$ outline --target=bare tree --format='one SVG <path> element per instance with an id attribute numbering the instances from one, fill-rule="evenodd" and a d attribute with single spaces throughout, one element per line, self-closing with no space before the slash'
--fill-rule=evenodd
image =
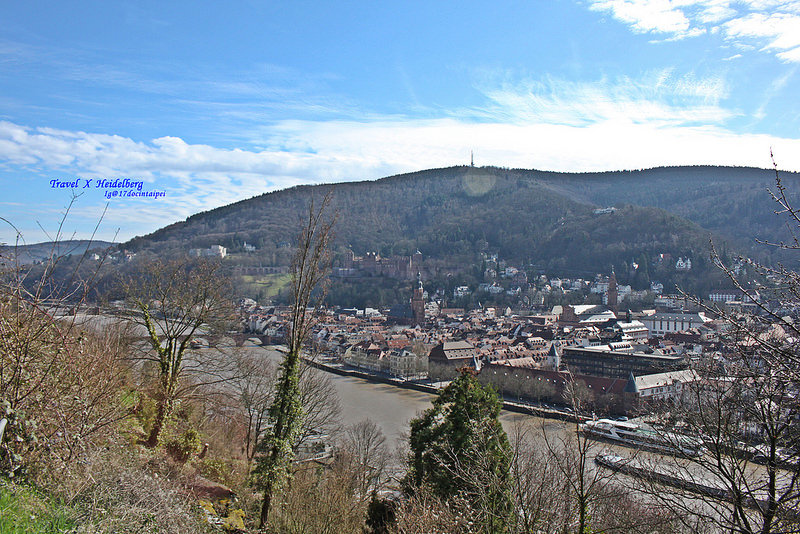
<path id="1" fill-rule="evenodd" d="M 244 450 L 248 463 L 252 461 L 256 451 L 256 446 L 265 430 L 268 417 L 268 410 L 273 401 L 272 393 L 275 374 L 275 369 L 273 365 L 262 357 L 257 357 L 250 352 L 236 352 L 237 373 L 232 383 L 238 397 L 237 409 L 241 410 L 245 425 Z"/>
<path id="2" fill-rule="evenodd" d="M 279 532 L 334 534 L 350 534 L 363 532 L 368 501 L 358 491 L 358 482 L 361 478 L 355 465 L 337 459 L 333 463 L 323 466 L 315 462 L 302 463 L 296 466 L 291 485 L 285 488 L 282 499 L 285 505 L 274 508 L 270 515 L 270 531 Z"/>
<path id="3" fill-rule="evenodd" d="M 546 447 L 568 487 L 567 502 L 574 503 L 573 511 L 569 512 L 566 527 L 580 534 L 591 533 L 591 511 L 599 496 L 599 489 L 609 477 L 591 465 L 597 447 L 581 429 L 579 422 L 584 410 L 585 397 L 581 382 L 574 380 L 570 374 L 564 392 L 565 401 L 573 407 L 576 419 L 574 423 L 566 426 L 561 438 L 555 438 L 543 428 L 542 434 Z"/>
<path id="4" fill-rule="evenodd" d="M 517 425 L 511 433 L 514 452 L 511 474 L 511 486 L 515 501 L 517 523 L 513 532 L 524 534 L 532 532 L 556 534 L 566 532 L 580 532 L 576 527 L 576 516 L 575 477 L 578 473 L 575 450 L 566 449 L 574 445 L 573 436 L 565 436 L 565 441 L 550 441 L 551 446 L 542 446 L 543 436 L 536 428 Z M 673 533 L 681 532 L 681 525 L 673 512 L 652 502 L 648 503 L 629 490 L 618 478 L 603 477 L 591 488 L 591 499 L 586 499 L 591 533 Z M 572 433 L 571 425 L 550 420 L 542 430 L 550 435 L 563 432 Z M 685 530 L 696 534 L 697 530 Z"/>
<path id="5" fill-rule="evenodd" d="M 661 459 L 651 469 L 677 473 L 687 484 L 668 487 L 641 484 L 645 490 L 692 522 L 699 520 L 722 530 L 740 533 L 800 532 L 800 486 L 800 454 L 797 444 L 800 437 L 797 382 L 787 381 L 782 371 L 776 372 L 749 340 L 759 329 L 751 324 L 745 331 L 729 332 L 726 338 L 731 350 L 715 358 L 708 357 L 694 366 L 698 379 L 685 386 L 680 399 L 666 407 L 667 424 L 662 436 L 676 450 L 680 449 L 685 434 L 702 437 L 706 450 L 702 455 Z M 740 326 L 749 323 L 741 318 Z M 669 427 L 671 421 L 677 428 Z"/>
<path id="6" fill-rule="evenodd" d="M 261 355 L 243 351 L 236 353 L 237 371 L 232 383 L 237 395 L 237 406 L 244 420 L 244 451 L 248 462 L 252 461 L 256 453 L 256 447 L 263 437 L 268 428 L 269 410 L 274 401 L 274 385 L 276 377 L 276 368 Z M 301 429 L 296 435 L 292 450 L 296 450 L 310 439 L 322 435 L 331 435 L 338 432 L 341 407 L 329 376 L 313 367 L 300 363 L 299 386 L 301 402 L 304 414 Z"/>
<path id="7" fill-rule="evenodd" d="M 99 329 L 97 322 L 85 321 L 80 311 L 86 300 L 93 280 L 102 264 L 84 270 L 84 260 L 87 254 L 69 260 L 61 253 L 62 229 L 74 199 L 67 207 L 52 243 L 49 257 L 42 265 L 30 266 L 21 261 L 20 247 L 24 242 L 19 231 L 16 244 L 0 261 L 0 417 L 8 421 L 0 445 L 0 465 L 5 475 L 14 476 L 40 460 L 43 466 L 69 469 L 74 461 L 105 440 L 116 423 L 128 414 L 120 404 L 128 378 L 128 368 L 123 358 L 128 347 L 125 332 L 112 322 Z M 54 479 L 55 472 L 46 469 L 46 477 Z"/>
<path id="8" fill-rule="evenodd" d="M 541 447 L 538 438 L 539 433 L 518 424 L 511 434 L 512 446 L 514 453 L 511 466 L 511 486 L 517 514 L 516 530 L 520 532 L 546 532 L 549 527 L 553 531 L 561 530 L 567 523 L 566 518 L 570 509 L 569 492 L 569 485 L 547 447 Z"/>
<path id="9" fill-rule="evenodd" d="M 389 452 L 386 442 L 386 438 L 376 423 L 368 419 L 348 427 L 345 431 L 341 446 L 341 452 L 343 459 L 349 466 L 356 479 L 356 488 L 359 496 L 366 499 L 370 491 L 379 489 L 383 484 L 389 459 Z"/>
<path id="10" fill-rule="evenodd" d="M 292 263 L 292 287 L 293 305 L 287 343 L 288 350 L 280 369 L 280 375 L 275 388 L 274 401 L 269 411 L 270 430 L 260 444 L 261 455 L 257 460 L 255 472 L 263 489 L 263 499 L 260 516 L 260 529 L 264 529 L 268 521 L 274 492 L 281 490 L 285 482 L 290 478 L 294 444 L 302 429 L 303 411 L 299 382 L 300 364 L 300 354 L 314 324 L 313 310 L 307 310 L 314 291 L 322 286 L 330 269 L 331 258 L 329 246 L 332 238 L 333 219 L 326 219 L 325 210 L 331 200 L 327 195 L 318 210 L 311 201 L 306 221 L 298 239 L 297 251 Z"/>
<path id="11" fill-rule="evenodd" d="M 429 487 L 425 486 L 420 488 L 413 494 L 404 499 L 398 510 L 396 531 L 400 534 L 417 534 L 423 532 L 437 532 L 452 534 L 464 534 L 475 531 L 470 529 L 469 519 L 463 515 L 461 505 L 467 505 L 463 501 L 449 502 L 439 496 Z"/>
<path id="12" fill-rule="evenodd" d="M 792 310 L 800 299 L 800 274 L 781 265 L 768 266 L 749 258 L 739 257 L 737 266 L 726 265 L 712 243 L 712 259 L 729 280 L 756 309 L 756 313 L 744 313 L 692 299 L 709 313 L 718 316 L 727 327 L 721 336 L 722 350 L 707 354 L 693 365 L 698 378 L 684 387 L 680 398 L 665 406 L 665 437 L 679 447 L 683 438 L 674 429 L 703 439 L 708 452 L 700 456 L 673 459 L 671 469 L 688 482 L 681 487 L 650 486 L 645 488 L 660 501 L 681 512 L 681 516 L 691 522 L 700 521 L 727 532 L 752 533 L 800 532 L 800 479 L 800 327 Z M 789 240 L 760 241 L 788 253 L 800 251 L 800 217 L 775 165 L 775 190 L 770 193 L 777 206 L 776 215 L 785 217 Z M 738 273 L 742 268 L 750 274 L 745 281 Z M 770 295 L 763 301 L 760 295 Z"/>
<path id="13" fill-rule="evenodd" d="M 378 485 L 387 459 L 385 438 L 379 428 L 370 421 L 363 421 L 346 429 L 338 446 L 335 458 L 327 461 L 324 467 L 312 460 L 297 463 L 292 484 L 285 490 L 284 497 L 287 505 L 276 508 L 271 515 L 270 526 L 279 532 L 298 532 L 345 533 L 364 532 L 365 516 L 374 490 L 380 489 Z"/>
<path id="14" fill-rule="evenodd" d="M 155 381 L 154 395 L 157 405 L 157 410 L 148 438 L 142 442 L 149 447 L 155 447 L 166 420 L 172 411 L 176 400 L 210 384 L 218 383 L 231 378 L 229 370 L 222 372 L 216 365 L 221 359 L 204 357 L 202 353 L 196 352 L 193 358 L 187 358 L 195 336 L 223 332 L 232 318 L 232 304 L 229 299 L 230 293 L 219 262 L 202 260 L 177 259 L 173 260 L 144 260 L 138 266 L 137 273 L 124 283 L 131 309 L 128 319 L 142 329 L 149 348 L 139 358 L 154 367 Z"/>
<path id="15" fill-rule="evenodd" d="M 293 448 L 295 450 L 316 436 L 334 436 L 341 430 L 339 422 L 342 408 L 332 382 L 328 374 L 312 366 L 301 363 L 299 375 L 299 386 L 301 403 L 304 415 L 300 429 L 296 436 Z"/>
<path id="16" fill-rule="evenodd" d="M 738 257 L 739 265 L 749 269 L 751 273 L 768 283 L 759 283 L 755 280 L 743 281 L 733 267 L 726 265 L 712 242 L 711 247 L 711 259 L 727 277 L 732 285 L 742 293 L 742 300 L 752 303 L 757 309 L 757 315 L 732 313 L 724 308 L 707 304 L 696 298 L 693 299 L 708 311 L 723 318 L 731 327 L 738 338 L 747 340 L 753 350 L 757 350 L 762 361 L 769 366 L 773 373 L 779 373 L 788 381 L 800 381 L 800 353 L 796 344 L 786 341 L 800 339 L 800 323 L 796 319 L 796 307 L 800 299 L 800 273 L 781 264 L 770 266 L 746 257 Z M 776 215 L 784 218 L 789 239 L 777 241 L 755 239 L 760 243 L 790 254 L 800 252 L 800 210 L 795 207 L 773 157 L 773 165 L 775 173 L 775 189 L 767 191 L 777 205 Z M 778 327 L 784 332 L 784 336 L 764 335 L 765 327 Z M 768 301 L 761 298 L 761 291 L 771 296 Z"/>

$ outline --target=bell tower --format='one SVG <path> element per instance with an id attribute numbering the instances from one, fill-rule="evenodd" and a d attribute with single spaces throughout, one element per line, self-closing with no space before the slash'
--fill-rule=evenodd
<path id="1" fill-rule="evenodd" d="M 616 314 L 618 305 L 618 294 L 617 283 L 613 266 L 609 280 L 607 294 L 607 304 L 610 309 Z"/>
<path id="2" fill-rule="evenodd" d="M 411 307 L 415 323 L 420 324 L 424 323 L 425 317 L 425 308 L 423 296 L 424 292 L 421 279 L 421 273 L 418 272 L 418 286 L 414 289 L 411 301 Z"/>

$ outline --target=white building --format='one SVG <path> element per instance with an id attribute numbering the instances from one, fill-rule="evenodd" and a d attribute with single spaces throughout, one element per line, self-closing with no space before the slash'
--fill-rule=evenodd
<path id="1" fill-rule="evenodd" d="M 227 253 L 227 248 L 220 245 L 213 245 L 207 249 L 190 249 L 189 254 L 195 256 L 201 257 L 206 256 L 218 257 L 222 258 L 226 257 Z"/>
<path id="2" fill-rule="evenodd" d="M 658 313 L 648 316 L 641 317 L 641 322 L 649 329 L 651 336 L 662 337 L 667 333 L 682 332 L 703 325 L 711 320 L 701 312 L 696 313 Z"/>
<path id="3" fill-rule="evenodd" d="M 650 287 L 651 291 L 652 291 L 658 295 L 662 294 L 664 289 L 664 285 L 660 282 L 656 281 L 652 281 Z"/>
<path id="4" fill-rule="evenodd" d="M 697 380 L 698 376 L 695 371 L 690 369 L 638 376 L 634 377 L 633 384 L 629 384 L 625 391 L 635 393 L 643 400 L 663 400 L 673 398 L 679 398 L 686 384 Z"/>
<path id="5" fill-rule="evenodd" d="M 459 286 L 455 288 L 454 287 L 453 294 L 454 298 L 457 298 L 466 296 L 470 294 L 470 291 L 468 286 Z"/>
<path id="6" fill-rule="evenodd" d="M 405 378 L 415 378 L 422 372 L 418 367 L 418 362 L 419 358 L 412 352 L 405 349 L 392 350 L 389 356 L 390 364 L 390 373 L 395 376 Z"/>
<path id="7" fill-rule="evenodd" d="M 617 322 L 612 329 L 621 333 L 623 337 L 632 340 L 646 340 L 649 336 L 649 331 L 643 322 L 636 320 L 628 322 Z"/>
<path id="8" fill-rule="evenodd" d="M 729 289 L 725 290 L 716 290 L 709 293 L 709 298 L 712 302 L 723 303 L 734 302 L 736 301 L 746 303 L 753 302 L 753 299 L 759 300 L 759 296 L 757 292 L 753 292 L 750 294 L 744 292 L 738 289 Z"/>

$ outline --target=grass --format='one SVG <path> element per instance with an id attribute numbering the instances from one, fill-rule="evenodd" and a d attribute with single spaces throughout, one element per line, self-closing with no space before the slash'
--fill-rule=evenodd
<path id="1" fill-rule="evenodd" d="M 256 276 L 246 275 L 241 277 L 246 287 L 264 299 L 270 299 L 276 296 L 282 291 L 288 290 L 291 280 L 291 274 L 269 274 Z"/>
<path id="2" fill-rule="evenodd" d="M 0 534 L 57 533 L 71 531 L 76 525 L 72 518 L 75 512 L 67 507 L 54 502 L 32 488 L 20 485 L 0 482 Z"/>

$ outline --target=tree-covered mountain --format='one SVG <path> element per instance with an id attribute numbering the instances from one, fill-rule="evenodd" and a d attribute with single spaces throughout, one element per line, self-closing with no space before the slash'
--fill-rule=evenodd
<path id="1" fill-rule="evenodd" d="M 754 238 L 780 239 L 783 226 L 765 189 L 774 183 L 774 171 L 745 168 L 705 167 L 679 167 L 623 172 L 573 174 L 497 168 L 454 167 L 415 172 L 372 181 L 296 187 L 259 196 L 196 215 L 123 245 L 131 250 L 179 251 L 219 244 L 236 253 L 246 243 L 257 246 L 257 252 L 236 259 L 244 264 L 288 265 L 290 248 L 309 200 L 333 191 L 332 208 L 337 214 L 336 250 L 340 255 L 350 248 L 357 256 L 374 251 L 382 256 L 409 255 L 419 249 L 425 258 L 443 267 L 475 265 L 482 252 L 495 253 L 513 264 L 556 274 L 583 276 L 615 268 L 622 280 L 642 287 L 646 279 L 682 280 L 691 286 L 701 279 L 713 285 L 714 268 L 708 263 L 710 238 L 722 249 L 769 259 L 766 247 L 756 245 Z M 689 256 L 695 265 L 690 274 L 675 273 L 674 260 Z M 658 274 L 660 255 L 670 258 L 673 267 Z M 791 192 L 796 190 L 797 174 L 782 175 Z M 646 276 L 632 268 L 634 264 L 647 266 Z M 616 211 L 597 212 L 607 206 L 616 206 Z"/>
<path id="2" fill-rule="evenodd" d="M 694 166 L 690 167 L 664 167 L 639 171 L 573 174 L 550 174 L 542 178 L 545 182 L 575 199 L 606 206 L 629 204 L 657 207 L 689 220 L 714 233 L 732 240 L 745 253 L 763 258 L 784 259 L 774 248 L 758 245 L 757 240 L 776 242 L 787 238 L 785 221 L 774 214 L 779 208 L 768 191 L 777 192 L 775 171 L 755 168 Z M 780 172 L 780 177 L 789 195 L 796 197 L 800 192 L 799 173 Z"/>

